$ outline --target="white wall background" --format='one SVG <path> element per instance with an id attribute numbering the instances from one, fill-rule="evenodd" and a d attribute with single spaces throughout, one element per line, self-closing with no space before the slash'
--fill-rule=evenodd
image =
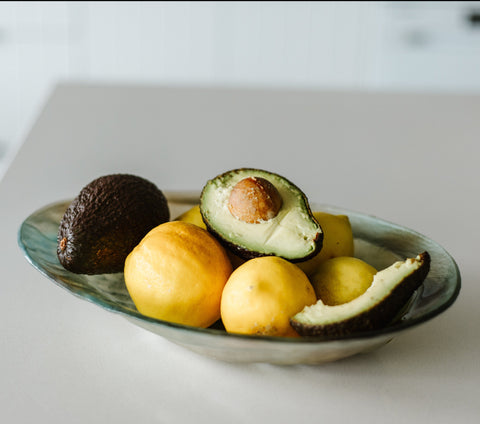
<path id="1" fill-rule="evenodd" d="M 480 24 L 473 24 L 480 15 L 480 2 L 31 2 L 0 2 L 0 169 L 19 143 L 54 84 L 66 80 L 112 82 L 278 87 L 379 90 L 426 90 L 480 93 Z"/>

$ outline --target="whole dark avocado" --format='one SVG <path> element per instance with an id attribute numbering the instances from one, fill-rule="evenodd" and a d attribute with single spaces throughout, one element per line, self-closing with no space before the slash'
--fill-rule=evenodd
<path id="1" fill-rule="evenodd" d="M 167 201 L 163 193 L 151 182 L 141 177 L 127 174 L 112 174 L 95 179 L 83 188 L 67 209 L 60 223 L 57 240 L 57 255 L 62 266 L 69 271 L 80 274 L 97 274 L 123 272 L 125 258 L 151 229 L 169 220 L 170 215 Z"/>

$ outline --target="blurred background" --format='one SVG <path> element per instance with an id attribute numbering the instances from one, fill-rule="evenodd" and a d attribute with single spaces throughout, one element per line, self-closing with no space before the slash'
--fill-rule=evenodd
<path id="1" fill-rule="evenodd" d="M 480 2 L 152 2 L 6 2 L 0 2 L 0 176 L 56 83 L 68 81 L 94 83 L 115 83 L 311 89 L 381 91 L 423 91 L 469 93 L 480 93 Z"/>

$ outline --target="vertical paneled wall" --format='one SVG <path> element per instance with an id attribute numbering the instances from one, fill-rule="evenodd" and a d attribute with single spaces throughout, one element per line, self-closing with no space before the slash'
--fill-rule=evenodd
<path id="1" fill-rule="evenodd" d="M 223 85 L 234 86 L 382 90 L 441 90 L 480 92 L 480 2 L 0 2 L 0 166 L 6 152 L 22 138 L 54 84 L 62 80 L 141 83 Z"/>

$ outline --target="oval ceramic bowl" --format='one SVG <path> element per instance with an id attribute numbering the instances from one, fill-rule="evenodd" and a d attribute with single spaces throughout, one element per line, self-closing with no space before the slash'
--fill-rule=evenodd
<path id="1" fill-rule="evenodd" d="M 57 233 L 59 223 L 70 201 L 65 201 L 49 205 L 35 212 L 24 221 L 19 230 L 18 241 L 28 261 L 45 276 L 64 289 L 107 310 L 118 313 L 132 322 L 173 342 L 203 355 L 231 362 L 264 362 L 282 364 L 319 363 L 336 360 L 380 347 L 401 332 L 431 319 L 446 309 L 455 301 L 460 289 L 460 276 L 458 268 L 452 257 L 438 244 L 416 232 L 371 216 L 331 206 L 312 204 L 312 210 L 323 210 L 330 213 L 348 215 L 353 229 L 355 244 L 355 254 L 380 270 L 397 260 L 415 256 L 422 251 L 428 251 L 432 258 L 430 271 L 423 284 L 395 320 L 379 330 L 358 333 L 340 338 L 285 338 L 228 334 L 219 326 L 203 329 L 180 325 L 143 316 L 136 309 L 126 289 L 122 273 L 91 276 L 74 274 L 65 270 L 60 264 L 56 255 Z M 198 193 L 166 193 L 173 218 L 198 203 Z"/>

